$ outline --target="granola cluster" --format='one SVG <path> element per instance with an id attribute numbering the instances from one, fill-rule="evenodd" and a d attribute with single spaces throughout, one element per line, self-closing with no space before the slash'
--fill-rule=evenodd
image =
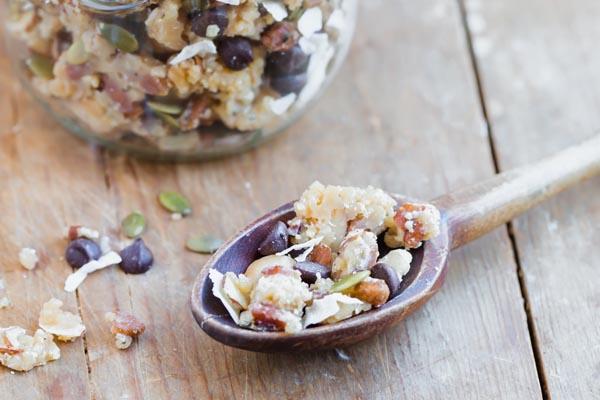
<path id="1" fill-rule="evenodd" d="M 296 216 L 289 221 L 276 223 L 267 234 L 257 250 L 261 256 L 249 265 L 243 274 L 223 273 L 213 269 L 208 274 L 213 283 L 213 294 L 221 300 L 236 324 L 259 331 L 282 331 L 293 334 L 313 325 L 334 323 L 383 305 L 400 292 L 402 278 L 410 270 L 412 256 L 409 250 L 419 247 L 423 241 L 438 236 L 440 229 L 440 213 L 433 205 L 408 203 L 399 206 L 393 198 L 380 189 L 328 186 L 315 181 L 294 205 Z M 385 254 L 380 254 L 380 249 L 387 247 Z"/>
<path id="2" fill-rule="evenodd" d="M 351 28 L 348 21 L 352 0 L 159 0 L 111 2 L 92 0 L 47 1 L 13 0 L 7 6 L 6 28 L 19 47 L 26 47 L 23 57 L 33 86 L 45 101 L 61 104 L 57 109 L 96 134 L 112 139 L 135 136 L 159 147 L 169 148 L 175 142 L 167 139 L 188 133 L 207 132 L 207 126 L 224 127 L 230 131 L 252 131 L 280 123 L 282 116 L 306 104 L 323 85 L 329 65 Z"/>

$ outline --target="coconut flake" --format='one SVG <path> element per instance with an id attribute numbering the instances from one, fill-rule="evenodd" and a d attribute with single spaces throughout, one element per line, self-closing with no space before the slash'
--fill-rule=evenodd
<path id="1" fill-rule="evenodd" d="M 326 23 L 326 28 L 331 29 L 338 31 L 338 32 L 343 30 L 344 29 L 346 25 L 344 13 L 341 9 L 337 9 L 333 11 Z"/>
<path id="2" fill-rule="evenodd" d="M 11 304 L 9 299 L 6 293 L 6 288 L 4 279 L 0 279 L 0 309 L 9 307 Z"/>
<path id="3" fill-rule="evenodd" d="M 330 318 L 334 318 L 337 320 L 341 320 L 350 317 L 356 312 L 356 314 L 360 313 L 366 304 L 360 300 L 340 293 L 332 293 L 320 299 L 314 300 L 311 306 L 306 308 L 304 316 L 303 326 L 306 327 L 320 323 Z"/>
<path id="4" fill-rule="evenodd" d="M 403 249 L 397 249 L 391 251 L 384 257 L 378 260 L 379 263 L 383 263 L 387 264 L 393 268 L 397 273 L 401 282 L 403 276 L 410 270 L 410 266 L 412 261 L 412 257 L 411 253 Z"/>
<path id="5" fill-rule="evenodd" d="M 215 24 L 210 24 L 212 25 L 208 25 L 206 29 L 206 37 L 213 38 L 217 37 L 220 31 L 220 30 L 219 26 Z"/>
<path id="6" fill-rule="evenodd" d="M 263 1 L 263 5 L 265 9 L 269 12 L 275 21 L 279 22 L 285 19 L 289 15 L 285 6 L 278 2 L 272 1 Z"/>
<path id="7" fill-rule="evenodd" d="M 213 284 L 212 292 L 214 296 L 220 299 L 226 309 L 236 324 L 239 324 L 240 319 L 239 316 L 239 312 L 224 292 L 223 287 L 223 283 L 224 275 L 220 272 L 212 268 L 209 272 L 209 277 Z"/>
<path id="8" fill-rule="evenodd" d="M 119 264 L 122 260 L 119 254 L 111 250 L 110 252 L 101 257 L 97 260 L 93 260 L 85 264 L 76 271 L 68 276 L 65 282 L 64 290 L 68 292 L 72 292 L 76 290 L 85 279 L 89 273 L 114 265 Z"/>
<path id="9" fill-rule="evenodd" d="M 215 45 L 213 41 L 206 39 L 202 39 L 197 42 L 184 47 L 169 63 L 171 65 L 175 65 L 193 57 L 197 55 L 203 56 L 209 54 L 216 54 L 217 50 Z"/>
<path id="10" fill-rule="evenodd" d="M 217 1 L 225 4 L 234 5 L 240 5 L 240 0 L 217 0 Z"/>
<path id="11" fill-rule="evenodd" d="M 25 268 L 29 270 L 33 270 L 36 266 L 39 261 L 39 258 L 36 253 L 36 250 L 31 248 L 22 248 L 19 253 L 19 261 L 21 265 Z"/>
<path id="12" fill-rule="evenodd" d="M 323 17 L 322 10 L 318 7 L 307 9 L 298 20 L 298 30 L 303 36 L 308 38 L 318 31 L 322 30 L 323 26 Z"/>
<path id="13" fill-rule="evenodd" d="M 279 115 L 283 115 L 292 105 L 295 101 L 297 97 L 296 93 L 291 93 L 287 95 L 276 99 L 270 98 L 268 103 L 270 107 L 274 114 Z"/>
<path id="14" fill-rule="evenodd" d="M 323 240 L 323 235 L 313 239 L 306 242 L 294 245 L 274 255 L 279 256 L 283 256 L 288 254 L 293 251 L 298 250 L 302 250 L 306 249 L 302 254 L 295 258 L 296 262 L 301 262 L 305 261 L 307 256 L 312 252 L 313 248 L 317 245 Z"/>
<path id="15" fill-rule="evenodd" d="M 308 81 L 301 93 L 298 100 L 299 104 L 304 104 L 314 97 L 321 87 L 326 78 L 329 64 L 335 54 L 334 48 L 329 44 L 328 35 L 323 33 L 314 34 L 314 35 L 308 39 L 302 38 L 299 43 L 302 49 L 308 51 L 308 54 L 313 54 L 310 60 L 307 72 L 308 77 Z"/>

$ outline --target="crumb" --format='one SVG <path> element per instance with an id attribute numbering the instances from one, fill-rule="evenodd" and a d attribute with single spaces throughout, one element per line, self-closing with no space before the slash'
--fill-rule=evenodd
<path id="1" fill-rule="evenodd" d="M 39 322 L 39 326 L 45 331 L 52 334 L 57 335 L 58 340 L 65 341 L 71 341 L 79 337 L 84 333 L 86 328 L 83 324 L 80 316 L 67 311 L 63 311 L 62 308 L 63 302 L 57 299 L 53 298 L 44 304 L 40 313 Z"/>
<path id="2" fill-rule="evenodd" d="M 0 328 L 0 363 L 9 368 L 16 371 L 28 371 L 35 367 L 44 365 L 49 361 L 53 361 L 60 358 L 60 350 L 53 340 L 53 335 L 42 330 L 38 329 L 33 336 L 27 335 L 25 329 L 15 326 L 4 328 Z"/>
<path id="3" fill-rule="evenodd" d="M 21 265 L 25 268 L 29 270 L 33 270 L 37 265 L 39 261 L 39 257 L 38 257 L 35 249 L 29 248 L 22 248 L 19 253 L 19 261 Z"/>

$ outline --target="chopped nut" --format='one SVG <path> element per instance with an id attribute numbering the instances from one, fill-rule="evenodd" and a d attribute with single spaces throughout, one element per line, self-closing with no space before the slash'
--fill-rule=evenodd
<path id="1" fill-rule="evenodd" d="M 332 277 L 336 280 L 343 278 L 357 271 L 363 270 L 367 270 L 377 262 L 378 253 L 377 237 L 373 232 L 362 230 L 356 230 L 349 233 L 342 242 L 339 249 L 339 253 L 333 263 L 332 270 Z"/>
<path id="2" fill-rule="evenodd" d="M 145 330 L 145 324 L 140 321 L 133 315 L 119 311 L 109 312 L 105 314 L 105 319 L 112 323 L 111 332 L 115 339 L 115 346 L 119 349 L 127 349 L 132 343 L 134 337 L 141 335 Z"/>
<path id="3" fill-rule="evenodd" d="M 423 241 L 430 239 L 438 235 L 440 231 L 440 213 L 433 205 L 425 204 L 418 204 L 406 203 L 399 208 L 392 220 L 387 219 L 386 224 L 389 229 L 384 238 L 385 242 L 388 246 L 393 248 L 402 247 L 409 249 L 419 247 Z"/>
<path id="4" fill-rule="evenodd" d="M 83 324 L 80 316 L 67 311 L 63 311 L 62 308 L 63 302 L 57 299 L 53 298 L 44 304 L 40 313 L 39 322 L 39 326 L 45 331 L 52 334 L 57 335 L 57 339 L 63 341 L 71 341 L 80 336 L 84 333 L 86 328 Z"/>
<path id="5" fill-rule="evenodd" d="M 261 40 L 264 46 L 270 51 L 288 51 L 298 43 L 300 36 L 293 23 L 286 21 L 284 22 L 277 22 L 269 27 L 262 33 Z"/>
<path id="6" fill-rule="evenodd" d="M 389 297 L 390 291 L 384 280 L 379 279 L 367 278 L 356 285 L 346 292 L 343 293 L 359 299 L 370 304 L 374 307 L 379 307 L 384 304 L 385 304 Z"/>
<path id="7" fill-rule="evenodd" d="M 19 261 L 21 265 L 25 268 L 29 270 L 33 270 L 36 266 L 39 261 L 39 258 L 36 253 L 36 250 L 31 248 L 22 248 L 19 253 Z"/>
<path id="8" fill-rule="evenodd" d="M 0 363 L 9 368 L 18 371 L 27 371 L 37 366 L 45 365 L 49 361 L 60 359 L 60 350 L 54 342 L 52 334 L 47 333 L 40 329 L 37 330 L 33 336 L 28 336 L 23 328 L 15 326 L 5 328 L 0 328 Z"/>
<path id="9" fill-rule="evenodd" d="M 332 252 L 331 248 L 323 244 L 321 244 L 314 247 L 313 251 L 308 255 L 308 261 L 314 262 L 323 265 L 330 267 L 332 266 Z"/>
<path id="10" fill-rule="evenodd" d="M 100 236 L 99 232 L 95 230 L 85 227 L 76 225 L 74 226 L 67 226 L 65 229 L 65 237 L 70 240 L 74 240 L 78 238 L 82 237 L 90 239 L 98 239 Z"/>
<path id="11" fill-rule="evenodd" d="M 402 280 L 402 277 L 409 271 L 412 260 L 412 255 L 408 251 L 401 249 L 397 249 L 389 252 L 386 256 L 381 258 L 378 262 L 387 264 L 394 269 L 397 273 L 400 280 Z"/>

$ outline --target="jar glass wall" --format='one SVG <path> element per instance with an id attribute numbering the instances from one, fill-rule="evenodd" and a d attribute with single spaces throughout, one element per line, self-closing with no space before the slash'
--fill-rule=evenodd
<path id="1" fill-rule="evenodd" d="M 356 21 L 357 1 L 352 0 L 3 0 L 1 13 L 8 49 L 16 70 L 24 85 L 47 110 L 72 132 L 111 148 L 125 150 L 140 156 L 165 159 L 205 159 L 239 152 L 268 139 L 294 122 L 320 94 L 338 69 L 347 53 Z"/>

